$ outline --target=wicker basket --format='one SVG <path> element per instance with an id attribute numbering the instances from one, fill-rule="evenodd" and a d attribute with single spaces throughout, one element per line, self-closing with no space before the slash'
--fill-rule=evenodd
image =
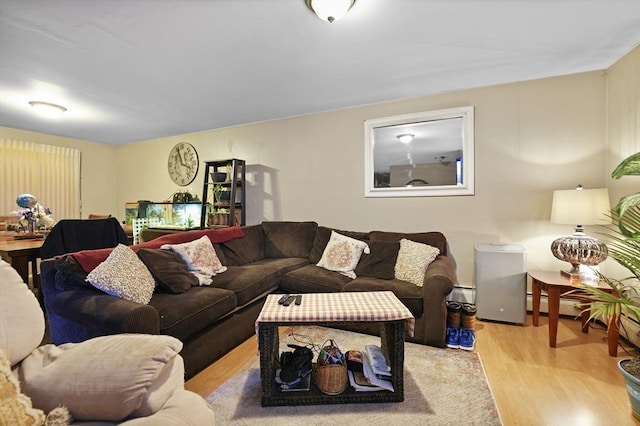
<path id="1" fill-rule="evenodd" d="M 324 393 L 330 395 L 337 395 L 342 393 L 346 389 L 348 382 L 347 368 L 345 365 L 335 364 L 327 364 L 329 365 L 317 366 L 316 373 L 316 384 L 319 390 Z"/>

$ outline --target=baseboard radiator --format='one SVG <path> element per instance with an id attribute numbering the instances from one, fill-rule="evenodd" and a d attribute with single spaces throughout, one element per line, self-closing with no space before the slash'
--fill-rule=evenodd
<path id="1" fill-rule="evenodd" d="M 640 324 L 629 318 L 623 317 L 620 331 L 620 335 L 636 347 L 640 349 Z M 472 288 L 464 287 L 455 287 L 448 299 L 468 303 L 474 303 L 474 292 Z M 580 320 L 580 310 L 576 306 L 576 300 L 561 299 L 560 304 L 560 315 Z M 544 293 L 541 298 L 540 313 L 548 313 L 547 297 Z M 532 312 L 532 296 L 529 292 L 527 296 L 527 313 Z"/>

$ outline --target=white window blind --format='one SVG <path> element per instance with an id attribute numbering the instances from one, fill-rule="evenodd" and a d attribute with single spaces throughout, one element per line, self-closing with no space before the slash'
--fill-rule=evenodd
<path id="1" fill-rule="evenodd" d="M 20 209 L 16 203 L 16 199 L 19 194 L 28 193 L 34 195 L 41 205 L 50 208 L 55 220 L 74 218 L 80 218 L 81 195 L 80 191 L 81 171 L 81 152 L 77 149 L 39 144 L 29 142 L 0 138 L 0 186 L 2 190 L 0 197 L 0 216 L 8 215 L 12 212 Z"/>

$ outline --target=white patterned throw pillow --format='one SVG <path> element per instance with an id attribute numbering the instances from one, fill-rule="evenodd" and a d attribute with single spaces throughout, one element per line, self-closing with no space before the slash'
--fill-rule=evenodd
<path id="1" fill-rule="evenodd" d="M 354 271 L 358 263 L 363 252 L 367 254 L 370 253 L 370 249 L 365 242 L 348 237 L 332 231 L 330 239 L 323 252 L 321 259 L 316 265 L 325 269 L 338 272 L 348 277 L 355 279 L 356 275 Z"/>
<path id="2" fill-rule="evenodd" d="M 95 287 L 108 294 L 143 304 L 148 304 L 152 297 L 155 286 L 155 281 L 148 269 L 131 248 L 119 243 L 110 254 L 107 258 L 88 274 L 86 280 Z"/>
<path id="3" fill-rule="evenodd" d="M 200 285 L 210 285 L 212 282 L 212 277 L 227 270 L 227 267 L 223 265 L 218 258 L 210 239 L 205 235 L 198 239 L 190 242 L 179 244 L 166 244 L 161 246 L 161 249 L 167 249 L 177 253 L 187 266 L 188 271 L 194 274 L 198 279 Z"/>
<path id="4" fill-rule="evenodd" d="M 416 242 L 406 239 L 401 239 L 399 252 L 395 267 L 395 278 L 412 283 L 422 288 L 424 279 L 425 272 L 430 263 L 433 262 L 440 252 L 438 248 L 425 244 Z"/>

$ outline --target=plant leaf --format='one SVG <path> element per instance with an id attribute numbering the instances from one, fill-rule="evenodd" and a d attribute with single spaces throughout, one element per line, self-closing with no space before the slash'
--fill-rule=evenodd
<path id="1" fill-rule="evenodd" d="M 633 154 L 623 160 L 616 168 L 612 173 L 612 178 L 617 179 L 623 176 L 634 175 L 640 175 L 640 152 Z"/>
<path id="2" fill-rule="evenodd" d="M 630 238 L 640 238 L 640 193 L 636 193 L 624 197 L 620 199 L 615 208 L 615 213 L 618 219 L 618 225 L 622 234 Z"/>

